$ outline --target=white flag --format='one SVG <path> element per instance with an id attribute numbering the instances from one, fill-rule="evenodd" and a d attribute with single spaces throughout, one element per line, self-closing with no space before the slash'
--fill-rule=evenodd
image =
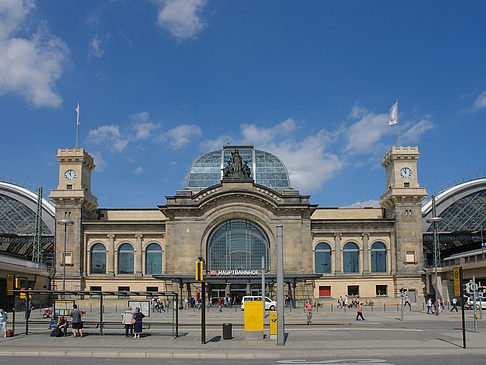
<path id="1" fill-rule="evenodd" d="M 393 125 L 398 123 L 398 103 L 396 100 L 396 102 L 390 109 L 389 115 L 390 113 L 389 125 Z"/>
<path id="2" fill-rule="evenodd" d="M 75 111 L 77 112 L 77 125 L 80 125 L 80 110 L 79 101 L 78 104 L 76 108 L 75 107 Z"/>

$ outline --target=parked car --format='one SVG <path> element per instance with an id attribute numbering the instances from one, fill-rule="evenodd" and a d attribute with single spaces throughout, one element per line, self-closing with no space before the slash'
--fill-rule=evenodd
<path id="1" fill-rule="evenodd" d="M 244 305 L 246 301 L 261 301 L 262 296 L 244 296 L 241 303 L 241 309 L 243 312 L 244 308 Z M 275 310 L 277 305 L 277 303 L 269 298 L 267 297 L 265 297 L 265 310 Z"/>
<path id="2" fill-rule="evenodd" d="M 465 309 L 474 309 L 474 301 L 472 297 L 468 297 L 466 302 L 465 305 Z M 481 302 L 478 297 L 476 301 L 476 308 L 479 309 L 481 304 L 481 308 L 484 310 L 486 310 L 486 301 L 483 299 Z"/>

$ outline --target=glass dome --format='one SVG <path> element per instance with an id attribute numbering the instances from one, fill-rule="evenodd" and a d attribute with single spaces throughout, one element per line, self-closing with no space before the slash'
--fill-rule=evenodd
<path id="1" fill-rule="evenodd" d="M 270 188 L 276 190 L 284 190 L 291 189 L 290 181 L 286 167 L 280 159 L 272 154 L 261 150 L 255 150 L 253 146 L 224 146 L 223 149 L 207 153 L 195 160 L 191 167 L 186 184 L 186 189 L 197 192 L 213 185 L 220 184 L 222 177 L 222 169 L 231 158 L 231 152 L 237 149 L 243 160 L 249 165 L 251 172 L 251 176 L 256 183 Z"/>

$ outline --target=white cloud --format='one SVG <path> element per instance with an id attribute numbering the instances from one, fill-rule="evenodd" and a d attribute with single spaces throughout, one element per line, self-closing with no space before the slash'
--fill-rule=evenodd
<path id="1" fill-rule="evenodd" d="M 142 140 L 146 139 L 150 137 L 152 131 L 160 127 L 159 123 L 157 125 L 150 122 L 145 123 L 135 124 L 134 127 L 136 131 L 135 138 L 135 140 Z"/>
<path id="2" fill-rule="evenodd" d="M 129 139 L 121 136 L 118 125 L 103 125 L 94 130 L 91 130 L 88 135 L 88 142 L 97 145 L 104 145 L 108 147 L 112 152 L 122 152 L 129 143 Z"/>
<path id="3" fill-rule="evenodd" d="M 206 0 L 155 0 L 159 7 L 158 20 L 157 24 L 179 40 L 184 40 L 195 37 L 197 33 L 201 31 L 206 26 L 199 14 L 206 5 Z"/>
<path id="4" fill-rule="evenodd" d="M 103 43 L 103 42 L 97 35 L 91 40 L 89 50 L 89 58 L 100 58 L 104 55 L 104 51 L 102 47 Z"/>
<path id="5" fill-rule="evenodd" d="M 130 119 L 135 121 L 138 122 L 147 122 L 149 119 L 150 115 L 148 112 L 144 111 L 142 112 L 140 112 L 132 114 L 129 117 Z"/>
<path id="6" fill-rule="evenodd" d="M 245 124 L 241 125 L 241 129 L 244 140 L 250 141 L 254 144 L 259 144 L 268 143 L 272 141 L 277 136 L 285 136 L 296 129 L 296 122 L 290 118 L 274 126 L 269 128 L 260 128 L 253 124 Z"/>
<path id="7" fill-rule="evenodd" d="M 93 152 L 91 152 L 92 157 L 93 155 L 95 166 L 96 164 L 96 170 L 94 171 L 100 172 L 105 171 L 103 170 L 107 167 L 107 163 L 102 156 L 101 152 L 97 151 Z"/>
<path id="8" fill-rule="evenodd" d="M 477 97 L 472 106 L 471 111 L 474 112 L 484 108 L 486 108 L 486 91 L 484 91 Z"/>
<path id="9" fill-rule="evenodd" d="M 21 38 L 15 37 L 16 31 L 25 30 L 27 16 L 35 6 L 32 0 L 8 0 L 0 2 L 0 94 L 11 93 L 19 94 L 36 107 L 57 107 L 61 105 L 62 99 L 55 87 L 55 83 L 60 77 L 69 58 L 69 50 L 66 45 L 61 39 L 50 34 L 43 23 L 39 27 L 35 33 L 31 34 L 29 38 Z"/>
<path id="10" fill-rule="evenodd" d="M 144 173 L 144 168 L 140 166 L 138 167 L 134 170 L 134 174 L 136 175 L 140 175 Z"/>
<path id="11" fill-rule="evenodd" d="M 149 138 L 153 130 L 160 128 L 160 124 L 156 124 L 149 122 L 150 114 L 147 112 L 138 112 L 140 113 L 135 113 L 129 116 L 130 119 L 134 121 L 133 128 L 135 129 L 135 133 L 134 140 L 144 140 Z"/>
<path id="12" fill-rule="evenodd" d="M 351 205 L 351 207 L 380 207 L 380 201 L 378 200 L 371 200 L 373 199 L 361 202 L 357 202 Z"/>
<path id="13" fill-rule="evenodd" d="M 201 136 L 202 133 L 200 127 L 196 125 L 181 125 L 174 128 L 164 133 L 160 136 L 161 140 L 167 142 L 172 147 L 176 149 L 186 146 L 190 142 L 191 138 Z"/>
<path id="14" fill-rule="evenodd" d="M 388 125 L 388 115 L 384 113 L 380 114 L 376 114 L 365 109 L 354 107 L 350 115 L 352 117 L 359 120 L 343 130 L 347 143 L 345 147 L 345 151 L 353 153 L 367 153 L 373 151 L 377 148 L 381 148 L 381 144 L 378 144 L 384 135 L 391 133 L 392 129 Z"/>
<path id="15" fill-rule="evenodd" d="M 429 130 L 433 129 L 436 126 L 428 119 L 424 119 L 406 129 L 404 135 L 403 133 L 403 138 L 408 141 L 412 143 L 413 143 L 417 142 L 421 135 Z"/>
<path id="16" fill-rule="evenodd" d="M 221 149 L 223 145 L 227 145 L 228 143 L 226 142 L 230 141 L 231 144 L 234 144 L 229 136 L 223 135 L 222 135 L 210 140 L 205 140 L 201 142 L 200 147 L 205 151 L 212 151 L 217 149 Z"/>

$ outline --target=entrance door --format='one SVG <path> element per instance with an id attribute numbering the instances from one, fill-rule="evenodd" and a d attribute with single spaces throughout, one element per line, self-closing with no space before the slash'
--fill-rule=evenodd
<path id="1" fill-rule="evenodd" d="M 416 293 L 415 289 L 411 289 L 413 290 L 408 290 L 408 294 L 410 303 L 416 303 Z"/>
<path id="2" fill-rule="evenodd" d="M 236 298 L 236 304 L 241 304 L 241 301 L 243 297 L 247 295 L 246 288 L 246 284 L 232 284 L 230 288 L 230 292 L 231 300 L 233 301 L 235 296 Z"/>

